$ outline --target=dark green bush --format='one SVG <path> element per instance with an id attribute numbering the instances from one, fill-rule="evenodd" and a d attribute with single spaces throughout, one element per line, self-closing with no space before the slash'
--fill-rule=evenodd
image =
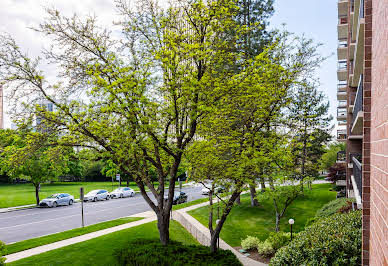
<path id="1" fill-rule="evenodd" d="M 290 242 L 291 234 L 288 232 L 271 232 L 266 240 L 266 242 L 269 242 L 272 246 L 275 251 L 286 245 Z"/>
<path id="2" fill-rule="evenodd" d="M 270 265 L 276 266 L 293 265 L 361 265 L 362 222 L 361 215 L 361 211 L 357 211 L 347 214 L 335 214 L 327 218 L 323 218 L 301 232 L 296 236 L 290 244 L 280 249 L 271 260 Z"/>
<path id="3" fill-rule="evenodd" d="M 171 241 L 168 246 L 162 246 L 158 240 L 146 240 L 140 239 L 129 243 L 124 249 L 116 250 L 114 255 L 119 265 L 149 266 L 192 265 L 241 265 L 241 264 L 234 254 L 228 250 L 220 250 L 215 253 L 211 253 L 209 247 L 190 245 L 191 246 L 185 245 L 179 242 Z"/>
<path id="4" fill-rule="evenodd" d="M 2 257 L 3 254 L 4 256 L 6 249 L 6 247 L 4 243 L 0 241 L 0 265 L 5 265 L 5 258 Z"/>
<path id="5" fill-rule="evenodd" d="M 322 208 L 317 211 L 316 216 L 318 218 L 323 217 L 327 217 L 333 214 L 338 213 L 340 209 L 347 205 L 349 201 L 354 203 L 354 199 L 344 198 L 338 198 L 325 204 Z"/>

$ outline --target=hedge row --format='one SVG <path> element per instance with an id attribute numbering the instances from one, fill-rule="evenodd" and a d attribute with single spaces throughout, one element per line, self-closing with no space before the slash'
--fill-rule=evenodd
<path id="1" fill-rule="evenodd" d="M 291 265 L 361 265 L 362 224 L 361 211 L 356 211 L 346 214 L 335 214 L 329 217 L 317 221 L 296 236 L 290 244 L 280 249 L 271 260 L 270 265 L 276 266 Z"/>
<path id="2" fill-rule="evenodd" d="M 119 265 L 149 266 L 200 265 L 209 266 L 214 265 L 242 265 L 240 262 L 232 252 L 228 250 L 220 250 L 215 253 L 211 253 L 209 247 L 192 245 L 184 245 L 181 243 L 172 241 L 166 246 L 162 246 L 158 240 L 137 240 L 136 241 L 130 242 L 124 249 L 116 250 L 114 255 Z"/>

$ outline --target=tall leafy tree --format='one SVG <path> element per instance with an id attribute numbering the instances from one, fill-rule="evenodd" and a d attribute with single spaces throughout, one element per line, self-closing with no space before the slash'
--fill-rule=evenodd
<path id="1" fill-rule="evenodd" d="M 194 136 L 203 116 L 212 111 L 209 104 L 218 101 L 216 90 L 225 90 L 223 81 L 228 80 L 233 73 L 222 67 L 226 62 L 240 60 L 237 52 L 229 49 L 238 39 L 230 35 L 226 43 L 225 34 L 238 26 L 233 18 L 237 9 L 233 1 L 180 1 L 169 8 L 161 8 L 156 1 L 141 0 L 133 2 L 118 0 L 116 4 L 121 20 L 122 35 L 118 36 L 98 25 L 96 17 L 66 17 L 54 9 L 47 9 L 48 16 L 36 30 L 50 38 L 54 46 L 44 52 L 45 57 L 57 72 L 57 82 L 51 83 L 41 68 L 41 59 L 30 59 L 9 35 L 0 36 L 0 78 L 20 101 L 29 96 L 29 102 L 19 106 L 20 113 L 43 117 L 47 128 L 56 128 L 64 133 L 56 144 L 79 146 L 95 150 L 104 158 L 109 159 L 124 173 L 132 176 L 139 187 L 142 195 L 157 216 L 161 243 L 165 245 L 169 242 L 169 226 L 175 183 L 182 158 Z M 36 103 L 42 98 L 56 106 L 54 113 L 36 107 Z M 159 186 L 154 186 L 152 173 L 156 173 Z M 146 193 L 147 186 L 155 200 Z M 168 192 L 164 190 L 168 183 Z"/>

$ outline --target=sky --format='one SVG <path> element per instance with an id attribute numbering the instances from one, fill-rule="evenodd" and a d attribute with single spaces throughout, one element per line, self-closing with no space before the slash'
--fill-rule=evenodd
<path id="1" fill-rule="evenodd" d="M 336 58 L 337 38 L 337 0 L 275 0 L 275 13 L 271 20 L 272 27 L 279 28 L 284 24 L 286 29 L 299 35 L 303 34 L 307 37 L 312 38 L 317 43 L 324 44 L 320 49 L 322 56 L 330 56 L 324 63 L 317 74 L 320 78 L 321 84 L 320 88 L 325 94 L 330 103 L 330 114 L 336 117 L 336 86 L 337 82 L 336 75 L 337 62 Z M 6 32 L 10 34 L 14 37 L 21 48 L 32 56 L 39 56 L 41 48 L 47 46 L 46 39 L 29 28 L 33 27 L 37 27 L 45 16 L 44 6 L 55 7 L 65 14 L 70 16 L 75 12 L 81 15 L 96 14 L 102 24 L 111 25 L 116 18 L 116 12 L 113 0 L 0 0 L 0 32 Z M 5 127 L 11 127 L 11 122 L 9 117 L 5 112 Z M 8 103 L 4 100 L 5 105 Z"/>

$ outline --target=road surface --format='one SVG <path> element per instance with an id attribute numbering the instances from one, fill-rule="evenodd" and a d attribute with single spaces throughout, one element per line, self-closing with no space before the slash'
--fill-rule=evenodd
<path id="1" fill-rule="evenodd" d="M 81 226 L 81 203 L 76 203 L 71 206 L 62 206 L 55 208 L 36 208 L 16 211 L 5 213 L 0 213 L 0 240 L 7 244 L 72 229 L 77 228 Z M 112 199 L 107 201 L 91 202 L 84 203 L 84 212 L 85 226 L 132 215 L 151 210 L 139 192 L 134 197 L 119 199 Z M 185 187 L 181 189 L 188 194 L 188 202 L 199 198 L 206 197 L 201 195 L 201 187 Z"/>

